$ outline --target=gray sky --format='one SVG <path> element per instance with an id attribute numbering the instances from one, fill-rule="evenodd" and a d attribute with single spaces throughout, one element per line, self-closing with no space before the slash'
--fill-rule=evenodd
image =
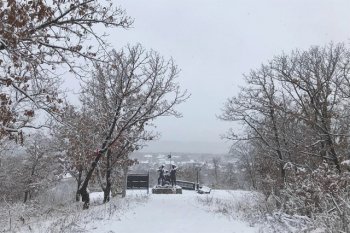
<path id="1" fill-rule="evenodd" d="M 116 30 L 111 33 L 111 40 L 116 49 L 120 48 L 128 43 L 132 44 L 140 42 L 146 49 L 154 49 L 167 58 L 173 57 L 181 69 L 180 80 L 181 86 L 192 94 L 191 98 L 184 104 L 177 109 L 183 113 L 183 118 L 179 119 L 171 118 L 163 118 L 156 121 L 157 129 L 162 135 L 161 139 L 157 142 L 151 143 L 144 151 L 219 153 L 227 153 L 230 143 L 226 143 L 219 138 L 232 124 L 217 120 L 216 115 L 220 115 L 220 110 L 227 98 L 237 94 L 238 86 L 243 84 L 242 74 L 258 66 L 274 56 L 284 52 L 288 53 L 295 48 L 306 49 L 313 45 L 323 45 L 331 41 L 349 43 L 350 33 L 350 0 L 266 0 L 178 0 L 174 1 L 158 0 L 120 0 L 116 3 L 126 10 L 129 16 L 136 18 L 132 30 Z"/>

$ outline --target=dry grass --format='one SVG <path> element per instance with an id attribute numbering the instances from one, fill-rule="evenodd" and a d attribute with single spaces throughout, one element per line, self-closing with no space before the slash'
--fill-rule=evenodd
<path id="1" fill-rule="evenodd" d="M 113 218 L 117 218 L 123 214 L 128 209 L 137 203 L 146 201 L 146 196 L 142 195 L 131 198 L 122 198 L 118 197 L 112 198 L 110 202 L 103 204 L 100 202 L 92 202 L 88 210 L 82 210 L 82 203 L 74 201 L 75 195 L 75 191 L 73 187 L 69 186 L 58 186 L 35 200 L 25 204 L 21 203 L 12 203 L 0 202 L 0 232 L 20 232 L 51 233 L 72 233 L 87 232 L 94 222 Z"/>
<path id="2" fill-rule="evenodd" d="M 280 233 L 284 232 L 293 233 L 311 232 L 311 222 L 307 217 L 299 216 L 291 216 L 278 211 L 277 209 L 271 201 L 266 199 L 262 194 L 255 192 L 244 192 L 238 191 L 241 195 L 235 195 L 235 191 L 230 191 L 231 195 L 231 198 L 225 198 L 215 197 L 212 195 L 207 195 L 199 196 L 198 200 L 201 204 L 206 206 L 209 210 L 226 216 L 232 219 L 246 221 L 252 226 L 260 226 L 260 233 Z"/>

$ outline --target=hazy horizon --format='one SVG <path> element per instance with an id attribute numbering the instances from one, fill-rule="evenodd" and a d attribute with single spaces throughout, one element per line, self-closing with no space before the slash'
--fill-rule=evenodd
<path id="1" fill-rule="evenodd" d="M 146 144 L 149 144 L 143 148 L 140 152 L 151 153 L 167 153 L 165 154 L 174 153 L 179 153 L 210 154 L 228 154 L 229 151 L 226 147 L 214 142 L 196 141 L 188 141 L 162 140 L 157 141 L 153 141 Z M 230 144 L 226 145 L 229 146 Z"/>

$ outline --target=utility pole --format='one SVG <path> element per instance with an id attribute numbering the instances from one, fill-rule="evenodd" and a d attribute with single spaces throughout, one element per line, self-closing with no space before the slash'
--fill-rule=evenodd
<path id="1" fill-rule="evenodd" d="M 168 156 L 169 160 L 169 172 L 171 169 L 171 152 Z"/>
<path id="2" fill-rule="evenodd" d="M 196 171 L 197 169 L 197 191 L 199 188 L 199 170 L 197 167 Z"/>
<path id="3" fill-rule="evenodd" d="M 197 178 L 196 176 L 197 180 L 196 179 L 197 183 L 196 185 L 197 187 L 197 191 L 199 188 L 199 173 L 201 169 L 201 167 L 200 166 L 196 166 L 196 172 Z"/>

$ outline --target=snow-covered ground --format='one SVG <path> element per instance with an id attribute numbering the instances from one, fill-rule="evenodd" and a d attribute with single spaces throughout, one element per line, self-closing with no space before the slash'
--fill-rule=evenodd
<path id="1" fill-rule="evenodd" d="M 193 191 L 187 191 L 183 190 L 183 194 L 146 194 L 146 190 L 127 190 L 127 198 L 113 198 L 108 204 L 102 204 L 103 193 L 91 193 L 91 206 L 89 210 L 81 210 L 83 204 L 70 201 L 63 205 L 48 206 L 44 208 L 33 209 L 26 205 L 17 205 L 24 209 L 19 212 L 17 207 L 13 207 L 11 221 L 5 220 L 0 222 L 5 224 L 0 232 L 7 232 L 11 227 L 11 232 L 30 232 L 41 233 L 45 232 L 56 233 L 60 232 L 72 233 L 85 232 L 108 233 L 133 233 L 137 232 L 148 233 L 160 232 L 173 233 L 190 233 L 194 232 L 203 233 L 254 233 L 291 232 L 296 233 L 306 229 L 307 219 L 288 216 L 286 214 L 273 212 L 267 214 L 266 209 L 268 204 L 264 200 L 264 195 L 255 192 L 239 191 L 211 190 L 210 194 L 199 194 Z M 24 219 L 20 220 L 21 215 Z"/>
<path id="2" fill-rule="evenodd" d="M 148 201 L 131 209 L 121 217 L 111 218 L 110 220 L 88 226 L 90 232 L 101 232 L 136 233 L 134 232 L 151 233 L 157 232 L 178 233 L 196 232 L 203 233 L 249 233 L 258 232 L 258 228 L 249 226 L 249 224 L 240 220 L 231 218 L 224 214 L 214 212 L 209 210 L 207 206 L 197 200 L 200 198 L 207 198 L 192 191 L 184 191 L 182 195 L 177 194 L 169 195 L 155 194 L 149 196 Z M 216 191 L 213 195 L 223 196 L 228 198 L 232 197 L 232 193 L 221 191 Z"/>

